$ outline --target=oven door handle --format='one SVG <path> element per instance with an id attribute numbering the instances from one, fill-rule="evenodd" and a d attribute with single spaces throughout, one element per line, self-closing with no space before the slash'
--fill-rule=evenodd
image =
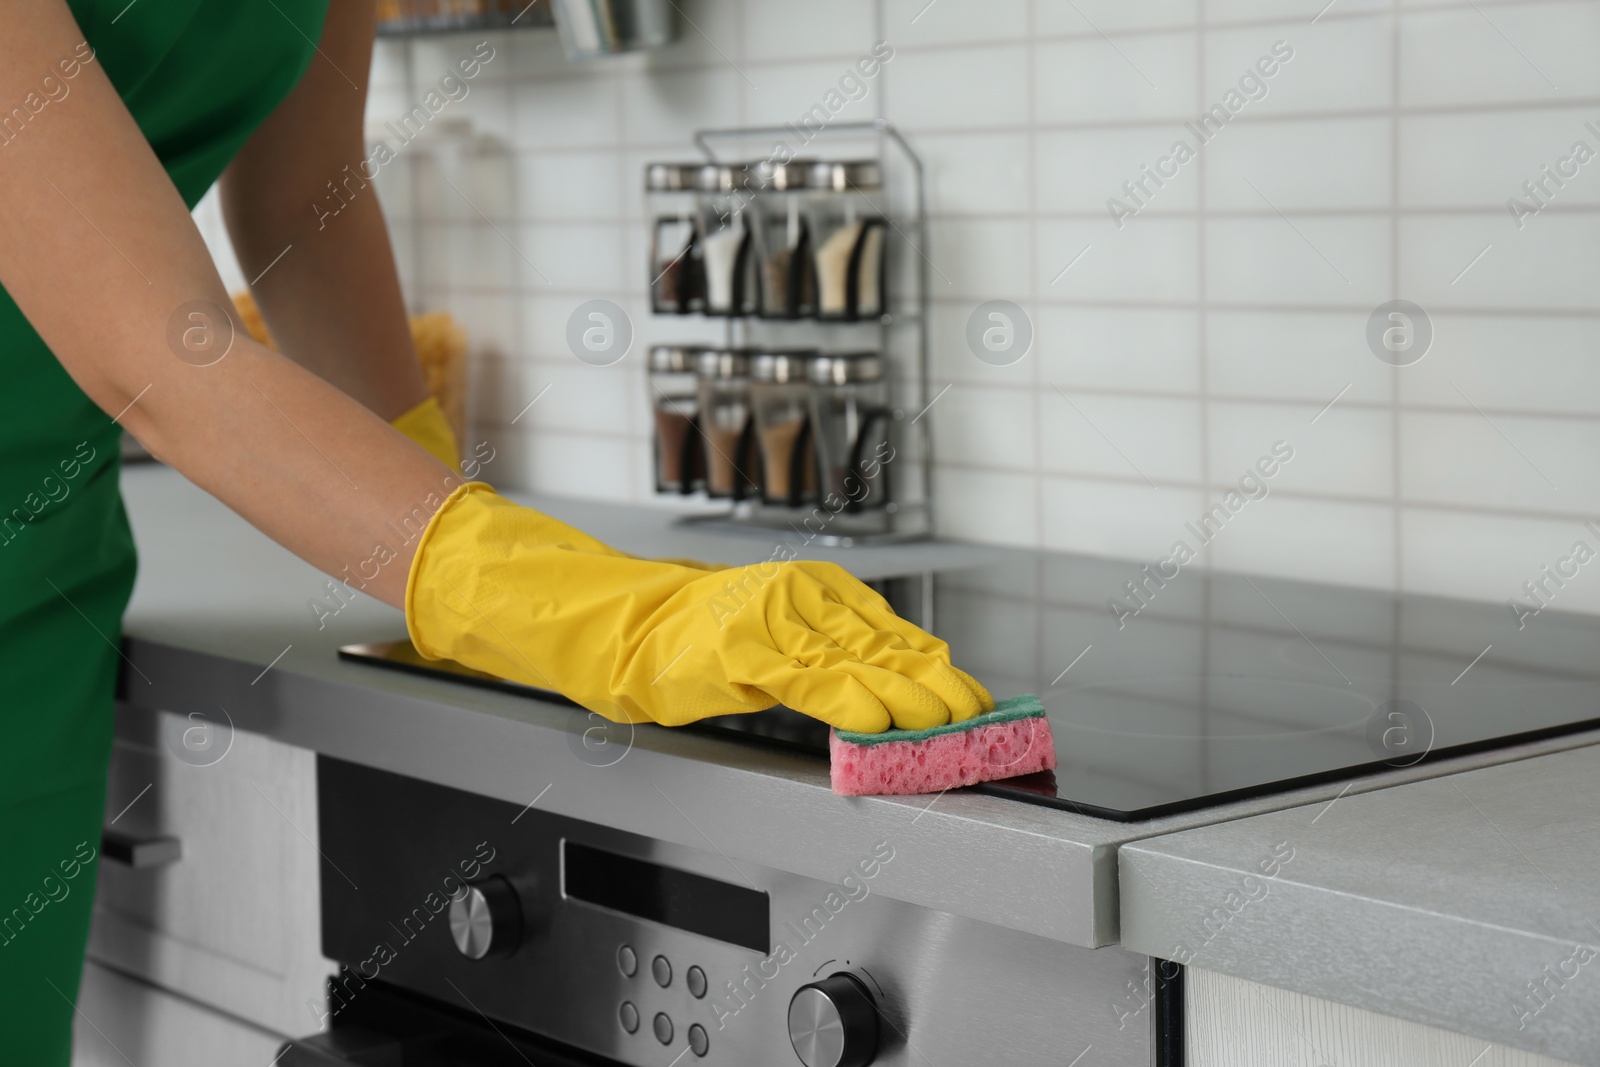
<path id="1" fill-rule="evenodd" d="M 143 837 L 107 827 L 102 830 L 101 855 L 103 859 L 136 869 L 147 869 L 172 863 L 181 859 L 182 849 L 180 839 L 168 836 Z"/>

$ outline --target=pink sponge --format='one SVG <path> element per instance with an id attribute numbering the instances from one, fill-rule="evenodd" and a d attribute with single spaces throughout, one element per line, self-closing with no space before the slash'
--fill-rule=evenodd
<path id="1" fill-rule="evenodd" d="M 1056 756 L 1053 738 L 1043 705 L 1035 695 L 1022 695 L 998 703 L 993 711 L 961 722 L 915 731 L 893 729 L 875 734 L 833 730 L 830 736 L 831 780 L 833 792 L 840 795 L 893 795 L 927 793 L 1056 768 Z"/>

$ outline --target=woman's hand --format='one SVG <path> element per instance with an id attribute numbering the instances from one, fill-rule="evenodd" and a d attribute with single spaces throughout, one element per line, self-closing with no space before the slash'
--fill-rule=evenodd
<path id="1" fill-rule="evenodd" d="M 446 657 L 495 675 L 558 691 L 610 719 L 679 725 L 709 716 L 762 710 L 780 703 L 845 730 L 925 729 L 993 709 L 993 700 L 982 686 L 951 665 L 946 644 L 896 616 L 884 599 L 833 563 L 773 562 L 712 572 L 622 555 L 553 519 L 504 500 L 476 482 L 456 492 L 431 522 L 413 561 L 407 592 L 407 621 L 415 645 L 426 657 Z"/>

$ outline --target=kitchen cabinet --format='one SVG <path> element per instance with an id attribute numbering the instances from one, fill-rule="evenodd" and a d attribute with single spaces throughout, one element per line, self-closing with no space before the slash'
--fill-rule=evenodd
<path id="1" fill-rule="evenodd" d="M 207 766 L 180 759 L 182 733 L 194 723 L 168 713 L 120 708 L 108 795 L 106 824 L 137 839 L 176 838 L 182 853 L 176 861 L 140 868 L 103 857 L 89 948 L 89 959 L 276 1032 L 305 1033 L 318 1029 L 319 1016 L 307 1001 L 320 1006 L 326 976 L 334 970 L 320 953 L 315 754 L 245 731 L 234 731 L 223 755 Z"/>
<path id="2" fill-rule="evenodd" d="M 85 970 L 75 1023 L 73 1067 L 127 1067 L 128 1063 L 166 1067 L 265 1067 L 273 1061 L 283 1037 L 91 962 Z"/>
<path id="3" fill-rule="evenodd" d="M 1418 1023 L 1210 971 L 1191 968 L 1186 972 L 1187 1010 L 1186 1015 L 1187 1067 L 1375 1067 L 1570 1067 L 1570 1063 Z"/>

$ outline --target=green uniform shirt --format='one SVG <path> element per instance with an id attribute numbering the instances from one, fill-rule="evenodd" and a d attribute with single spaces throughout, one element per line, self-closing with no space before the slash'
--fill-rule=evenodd
<path id="1" fill-rule="evenodd" d="M 118 490 L 118 427 L 75 385 L 5 291 L 0 290 L 0 728 L 0 1064 L 66 1067 L 96 871 L 83 857 L 98 850 L 119 658 L 120 620 L 134 581 L 135 552 Z M 189 206 L 198 202 L 257 126 L 292 89 L 314 57 L 327 0 L 68 0 L 86 43 L 73 54 L 37 57 L 37 92 L 15 101 L 0 100 L 0 168 L 7 166 L 6 147 L 47 123 L 72 121 L 73 91 L 85 73 L 73 64 L 102 67 Z M 126 686 L 146 684 L 127 671 Z"/>

